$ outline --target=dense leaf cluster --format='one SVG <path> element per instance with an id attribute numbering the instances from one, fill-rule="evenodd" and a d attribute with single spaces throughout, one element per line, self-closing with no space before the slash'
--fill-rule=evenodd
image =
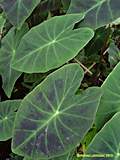
<path id="1" fill-rule="evenodd" d="M 120 116 L 120 61 L 120 0 L 27 0 L 0 0 L 0 74 L 1 78 L 0 95 L 0 146 L 10 140 L 11 150 L 12 154 L 4 155 L 0 148 L 0 160 L 7 158 L 11 160 L 15 159 L 34 160 L 88 160 L 105 159 L 115 160 L 120 159 L 120 136 L 119 132 Z"/>

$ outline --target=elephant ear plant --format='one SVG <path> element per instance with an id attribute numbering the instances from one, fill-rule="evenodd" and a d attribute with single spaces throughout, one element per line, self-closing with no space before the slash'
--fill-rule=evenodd
<path id="1" fill-rule="evenodd" d="M 119 41 L 120 37 L 119 21 L 120 15 L 120 0 L 113 0 L 64 0 L 0 0 L 0 75 L 1 79 L 0 94 L 0 160 L 10 159 L 11 160 L 15 159 L 26 160 L 85 160 L 89 159 L 94 160 L 100 159 L 105 160 L 108 158 L 112 160 L 120 159 L 120 138 L 119 133 L 120 113 L 120 81 L 120 65 L 119 61 L 120 57 Z M 8 149 L 3 146 L 7 143 L 11 144 Z M 6 155 L 1 149 L 4 148 Z M 5 149 L 9 150 L 8 154 Z"/>

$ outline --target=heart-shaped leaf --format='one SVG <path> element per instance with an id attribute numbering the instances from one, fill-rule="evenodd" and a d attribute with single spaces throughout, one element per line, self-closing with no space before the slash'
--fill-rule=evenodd
<path id="1" fill-rule="evenodd" d="M 88 148 L 87 152 L 85 154 L 89 158 L 83 158 L 83 160 L 119 160 L 120 158 L 120 126 L 119 128 L 120 120 L 120 112 L 116 114 L 115 114 L 113 118 L 104 126 L 100 132 L 96 135 L 91 143 Z"/>
<path id="2" fill-rule="evenodd" d="M 14 134 L 12 144 L 12 148 L 13 152 L 20 155 L 29 157 L 33 159 L 45 159 L 57 157 L 65 154 L 72 150 L 79 142 L 90 128 L 93 122 L 97 109 L 101 95 L 101 91 L 100 88 L 95 87 L 87 89 L 87 90 L 79 95 L 75 95 L 76 92 L 83 78 L 83 71 L 78 64 L 70 64 L 61 68 L 50 75 L 39 85 L 28 95 L 24 98 L 18 111 L 15 122 Z"/>
<path id="3" fill-rule="evenodd" d="M 1 42 L 0 55 L 0 75 L 2 76 L 2 80 L 3 84 L 2 87 L 4 90 L 7 96 L 10 97 L 15 83 L 18 78 L 19 78 L 21 74 L 22 73 L 11 68 L 11 62 L 14 55 L 16 51 L 16 49 L 18 46 L 23 35 L 27 32 L 28 28 L 26 25 L 22 25 L 24 26 L 20 29 L 22 30 L 17 31 L 15 35 L 15 28 L 12 28 L 8 33 L 2 40 Z"/>
<path id="4" fill-rule="evenodd" d="M 62 65 L 70 60 L 77 55 L 80 50 L 88 43 L 93 36 L 94 34 L 92 30 L 88 28 L 82 28 L 73 30 L 74 24 L 83 19 L 83 14 L 75 14 L 71 15 L 67 15 L 55 17 L 51 18 L 51 19 L 46 21 L 30 30 L 23 38 L 16 52 L 16 56 L 14 58 L 12 67 L 17 70 L 29 73 L 40 72 L 45 72 L 58 67 Z"/>
<path id="5" fill-rule="evenodd" d="M 19 28 L 21 27 L 24 22 L 29 16 L 32 12 L 35 7 L 39 4 L 41 0 L 31 0 L 33 1 L 29 0 L 2 0 L 2 2 L 0 2 L 1 5 L 7 15 L 8 19 L 10 20 L 13 25 Z"/>
<path id="6" fill-rule="evenodd" d="M 120 17 L 120 1 L 118 0 L 71 0 L 71 4 L 69 8 L 68 13 L 85 13 L 86 15 L 83 24 L 85 26 L 89 26 L 94 28 L 98 28 L 105 25 L 110 23 L 114 21 L 118 18 Z"/>
<path id="7" fill-rule="evenodd" d="M 0 141 L 5 141 L 11 138 L 12 136 L 13 127 L 13 123 L 15 118 L 16 112 L 19 106 L 21 101 L 19 100 L 8 100 L 6 101 L 0 102 Z"/>
<path id="8" fill-rule="evenodd" d="M 120 63 L 118 63 L 118 64 L 110 74 L 104 82 L 102 86 L 103 94 L 101 98 L 100 102 L 96 116 L 96 125 L 98 129 L 104 125 L 104 123 L 108 121 L 116 112 L 120 111 Z"/>

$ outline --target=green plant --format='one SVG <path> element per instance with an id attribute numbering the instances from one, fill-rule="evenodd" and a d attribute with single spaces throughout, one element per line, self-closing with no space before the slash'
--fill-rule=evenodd
<path id="1" fill-rule="evenodd" d="M 119 45 L 120 35 L 119 21 L 120 15 L 120 4 L 119 0 L 73 0 L 69 1 L 63 0 L 0 0 L 0 37 L 1 41 L 0 45 L 0 74 L 1 78 L 0 107 L 0 141 L 5 142 L 11 138 L 11 146 L 12 154 L 7 156 L 11 159 L 38 160 L 69 160 L 106 159 L 115 160 L 120 159 L 120 138 L 119 134 L 120 112 L 120 88 L 119 84 L 120 76 L 120 43 Z M 2 153 L 0 153 L 0 159 L 5 159 Z"/>

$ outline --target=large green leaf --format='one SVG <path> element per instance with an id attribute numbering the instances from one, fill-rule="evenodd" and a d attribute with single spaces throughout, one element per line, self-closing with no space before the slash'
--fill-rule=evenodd
<path id="1" fill-rule="evenodd" d="M 118 0 L 71 0 L 71 4 L 69 9 L 68 12 L 69 13 L 84 13 L 86 14 L 85 19 L 83 22 L 84 27 L 85 26 L 89 26 L 94 28 L 98 28 L 105 25 L 110 23 L 114 21 L 118 18 L 120 17 L 120 1 Z"/>
<path id="2" fill-rule="evenodd" d="M 8 19 L 10 20 L 13 25 L 15 25 L 15 26 L 20 28 L 29 15 L 30 15 L 35 7 L 39 4 L 41 0 L 31 0 L 33 1 L 29 0 L 2 0 L 2 2 L 0 2 L 1 5 L 7 15 Z"/>
<path id="3" fill-rule="evenodd" d="M 13 127 L 14 123 L 15 116 L 16 114 L 16 110 L 17 110 L 19 106 L 21 101 L 19 100 L 8 100 L 6 101 L 0 102 L 0 141 L 5 141 L 11 138 L 12 136 Z"/>
<path id="4" fill-rule="evenodd" d="M 102 86 L 103 94 L 101 98 L 100 102 L 96 116 L 96 124 L 98 129 L 103 126 L 104 123 L 108 121 L 108 119 L 110 119 L 116 112 L 120 111 L 120 63 L 118 63 L 118 64 L 110 74 L 104 82 Z"/>
<path id="5" fill-rule="evenodd" d="M 11 68 L 11 62 L 14 55 L 16 51 L 16 49 L 18 46 L 23 35 L 27 32 L 28 28 L 26 25 L 22 25 L 24 26 L 20 29 L 22 30 L 17 31 L 15 35 L 15 29 L 13 28 L 9 31 L 7 35 L 2 39 L 0 51 L 0 74 L 2 77 L 2 83 L 3 81 L 2 87 L 4 90 L 7 96 L 10 97 L 15 83 L 17 79 L 18 79 L 21 74 L 22 73 Z"/>
<path id="6" fill-rule="evenodd" d="M 87 90 L 79 95 L 75 95 L 78 88 L 83 77 L 83 71 L 78 64 L 70 64 L 63 67 L 51 74 L 39 85 L 28 95 L 24 98 L 18 111 L 15 122 L 14 134 L 12 144 L 12 149 L 14 153 L 24 156 L 27 156 L 33 159 L 45 159 L 52 158 L 63 155 L 67 153 L 73 149 L 79 142 L 90 128 L 93 122 L 101 95 L 101 91 L 100 88 L 94 87 Z"/>
<path id="7" fill-rule="evenodd" d="M 88 149 L 86 153 L 87 157 L 89 154 L 89 157 L 87 158 L 83 158 L 83 160 L 120 160 L 120 126 L 119 128 L 120 120 L 120 112 L 114 115 L 114 116 L 102 129 L 94 138 L 90 145 L 89 145 Z M 94 157 L 94 158 L 92 157 L 93 155 Z"/>
<path id="8" fill-rule="evenodd" d="M 74 26 L 74 24 L 83 19 L 83 14 L 74 14 L 70 15 L 66 15 L 62 16 L 54 17 L 49 20 L 46 21 L 30 30 L 23 38 L 16 52 L 16 56 L 14 57 L 13 64 L 13 68 L 17 70 L 29 73 L 38 72 L 45 72 L 51 69 L 56 68 L 62 65 L 67 62 L 78 54 L 78 53 L 90 40 L 93 36 L 94 34 L 92 30 L 88 28 L 83 28 L 72 30 Z"/>

